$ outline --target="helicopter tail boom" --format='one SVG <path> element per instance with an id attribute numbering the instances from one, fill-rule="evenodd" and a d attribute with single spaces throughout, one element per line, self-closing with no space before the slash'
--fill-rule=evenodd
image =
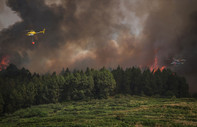
<path id="1" fill-rule="evenodd" d="M 41 30 L 39 33 L 43 33 L 44 35 L 45 31 L 45 27 L 42 32 Z"/>

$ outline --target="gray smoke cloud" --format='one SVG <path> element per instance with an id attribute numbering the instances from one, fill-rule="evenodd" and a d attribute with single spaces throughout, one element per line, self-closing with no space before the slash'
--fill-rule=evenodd
<path id="1" fill-rule="evenodd" d="M 10 55 L 10 61 L 20 67 L 25 67 L 29 69 L 33 72 L 45 73 L 46 72 L 59 71 L 64 67 L 83 69 L 87 67 L 99 68 L 103 66 L 110 67 L 116 67 L 120 65 L 124 67 L 136 66 L 149 66 L 153 64 L 156 55 L 158 59 L 159 66 L 166 65 L 176 72 L 187 77 L 191 91 L 197 91 L 196 79 L 197 71 L 195 67 L 197 63 L 197 52 L 196 48 L 197 44 L 197 0 L 173 0 L 169 1 L 163 0 L 107 0 L 60 0 L 53 2 L 49 0 L 9 0 L 5 3 L 21 18 L 21 21 L 16 23 L 8 28 L 4 29 L 0 32 L 0 56 L 6 55 Z M 37 35 L 35 38 L 36 45 L 32 45 L 30 37 L 25 36 L 27 30 L 33 29 L 39 31 L 46 27 L 46 34 L 42 35 Z M 187 60 L 184 65 L 174 66 L 169 66 L 169 58 L 184 58 Z"/>
<path id="2" fill-rule="evenodd" d="M 197 9 L 196 7 L 197 1 L 193 0 L 184 0 L 180 1 L 175 0 L 171 1 L 160 1 L 158 4 L 158 8 L 157 10 L 153 10 L 148 17 L 144 31 L 147 37 L 145 38 L 144 43 L 146 43 L 158 51 L 159 60 L 160 64 L 165 63 L 164 61 L 168 59 L 169 58 L 184 58 L 187 60 L 184 65 L 175 66 L 171 66 L 170 68 L 181 75 L 186 76 L 188 82 L 189 82 L 191 91 L 196 91 L 197 89 L 197 84 L 196 86 L 197 81 L 195 78 L 197 75 L 197 68 L 196 70 L 195 66 L 197 63 L 196 59 L 197 57 L 197 50 L 196 52 L 197 46 L 197 30 L 196 32 L 197 24 Z"/>

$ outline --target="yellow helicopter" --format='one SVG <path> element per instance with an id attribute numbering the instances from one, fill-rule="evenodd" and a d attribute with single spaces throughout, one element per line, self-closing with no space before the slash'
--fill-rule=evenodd
<path id="1" fill-rule="evenodd" d="M 45 27 L 42 31 L 37 32 L 33 30 L 31 30 L 25 35 L 29 36 L 33 36 L 37 34 L 43 33 L 44 35 L 45 31 Z"/>
<path id="2" fill-rule="evenodd" d="M 34 45 L 35 44 L 34 39 L 34 35 L 38 34 L 42 34 L 40 33 L 44 34 L 45 32 L 45 28 L 41 31 L 37 32 L 33 30 L 30 30 L 29 33 L 28 31 L 26 35 L 29 36 L 33 37 L 32 38 L 32 44 Z"/>

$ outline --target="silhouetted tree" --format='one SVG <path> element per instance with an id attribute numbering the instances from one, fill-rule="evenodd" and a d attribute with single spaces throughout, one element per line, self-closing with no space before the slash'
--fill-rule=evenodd
<path id="1" fill-rule="evenodd" d="M 3 108 L 4 104 L 4 100 L 2 94 L 0 92 L 0 115 L 3 114 L 3 110 L 4 112 Z"/>
<path id="2" fill-rule="evenodd" d="M 125 83 L 124 80 L 124 70 L 119 66 L 118 65 L 117 69 L 112 70 L 112 73 L 116 82 L 117 86 L 116 87 L 116 93 L 123 93 L 124 95 L 125 91 L 124 93 L 125 89 L 123 83 Z"/>
<path id="3" fill-rule="evenodd" d="M 113 77 L 112 73 L 104 68 L 103 68 L 99 71 L 95 71 L 94 74 L 94 83 L 95 85 L 94 90 L 94 94 L 95 98 L 106 98 L 114 92 L 116 85 L 116 83 Z"/>

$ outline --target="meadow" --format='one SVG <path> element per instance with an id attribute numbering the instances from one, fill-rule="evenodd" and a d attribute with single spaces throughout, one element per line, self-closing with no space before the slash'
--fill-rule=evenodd
<path id="1" fill-rule="evenodd" d="M 105 99 L 97 99 L 78 101 L 72 101 L 53 104 L 46 104 L 42 105 L 32 106 L 28 108 L 18 110 L 13 113 L 4 115 L 0 117 L 0 127 L 12 127 L 16 126 L 25 127 L 29 127 L 33 126 L 38 127 L 61 127 L 65 126 L 78 127 L 107 126 L 117 127 L 138 126 L 138 127 L 145 126 L 149 126 L 153 127 L 155 126 L 166 127 L 170 126 L 187 127 L 192 127 L 197 126 L 197 99 L 189 98 L 159 98 L 149 97 L 129 96 L 118 95 Z"/>

